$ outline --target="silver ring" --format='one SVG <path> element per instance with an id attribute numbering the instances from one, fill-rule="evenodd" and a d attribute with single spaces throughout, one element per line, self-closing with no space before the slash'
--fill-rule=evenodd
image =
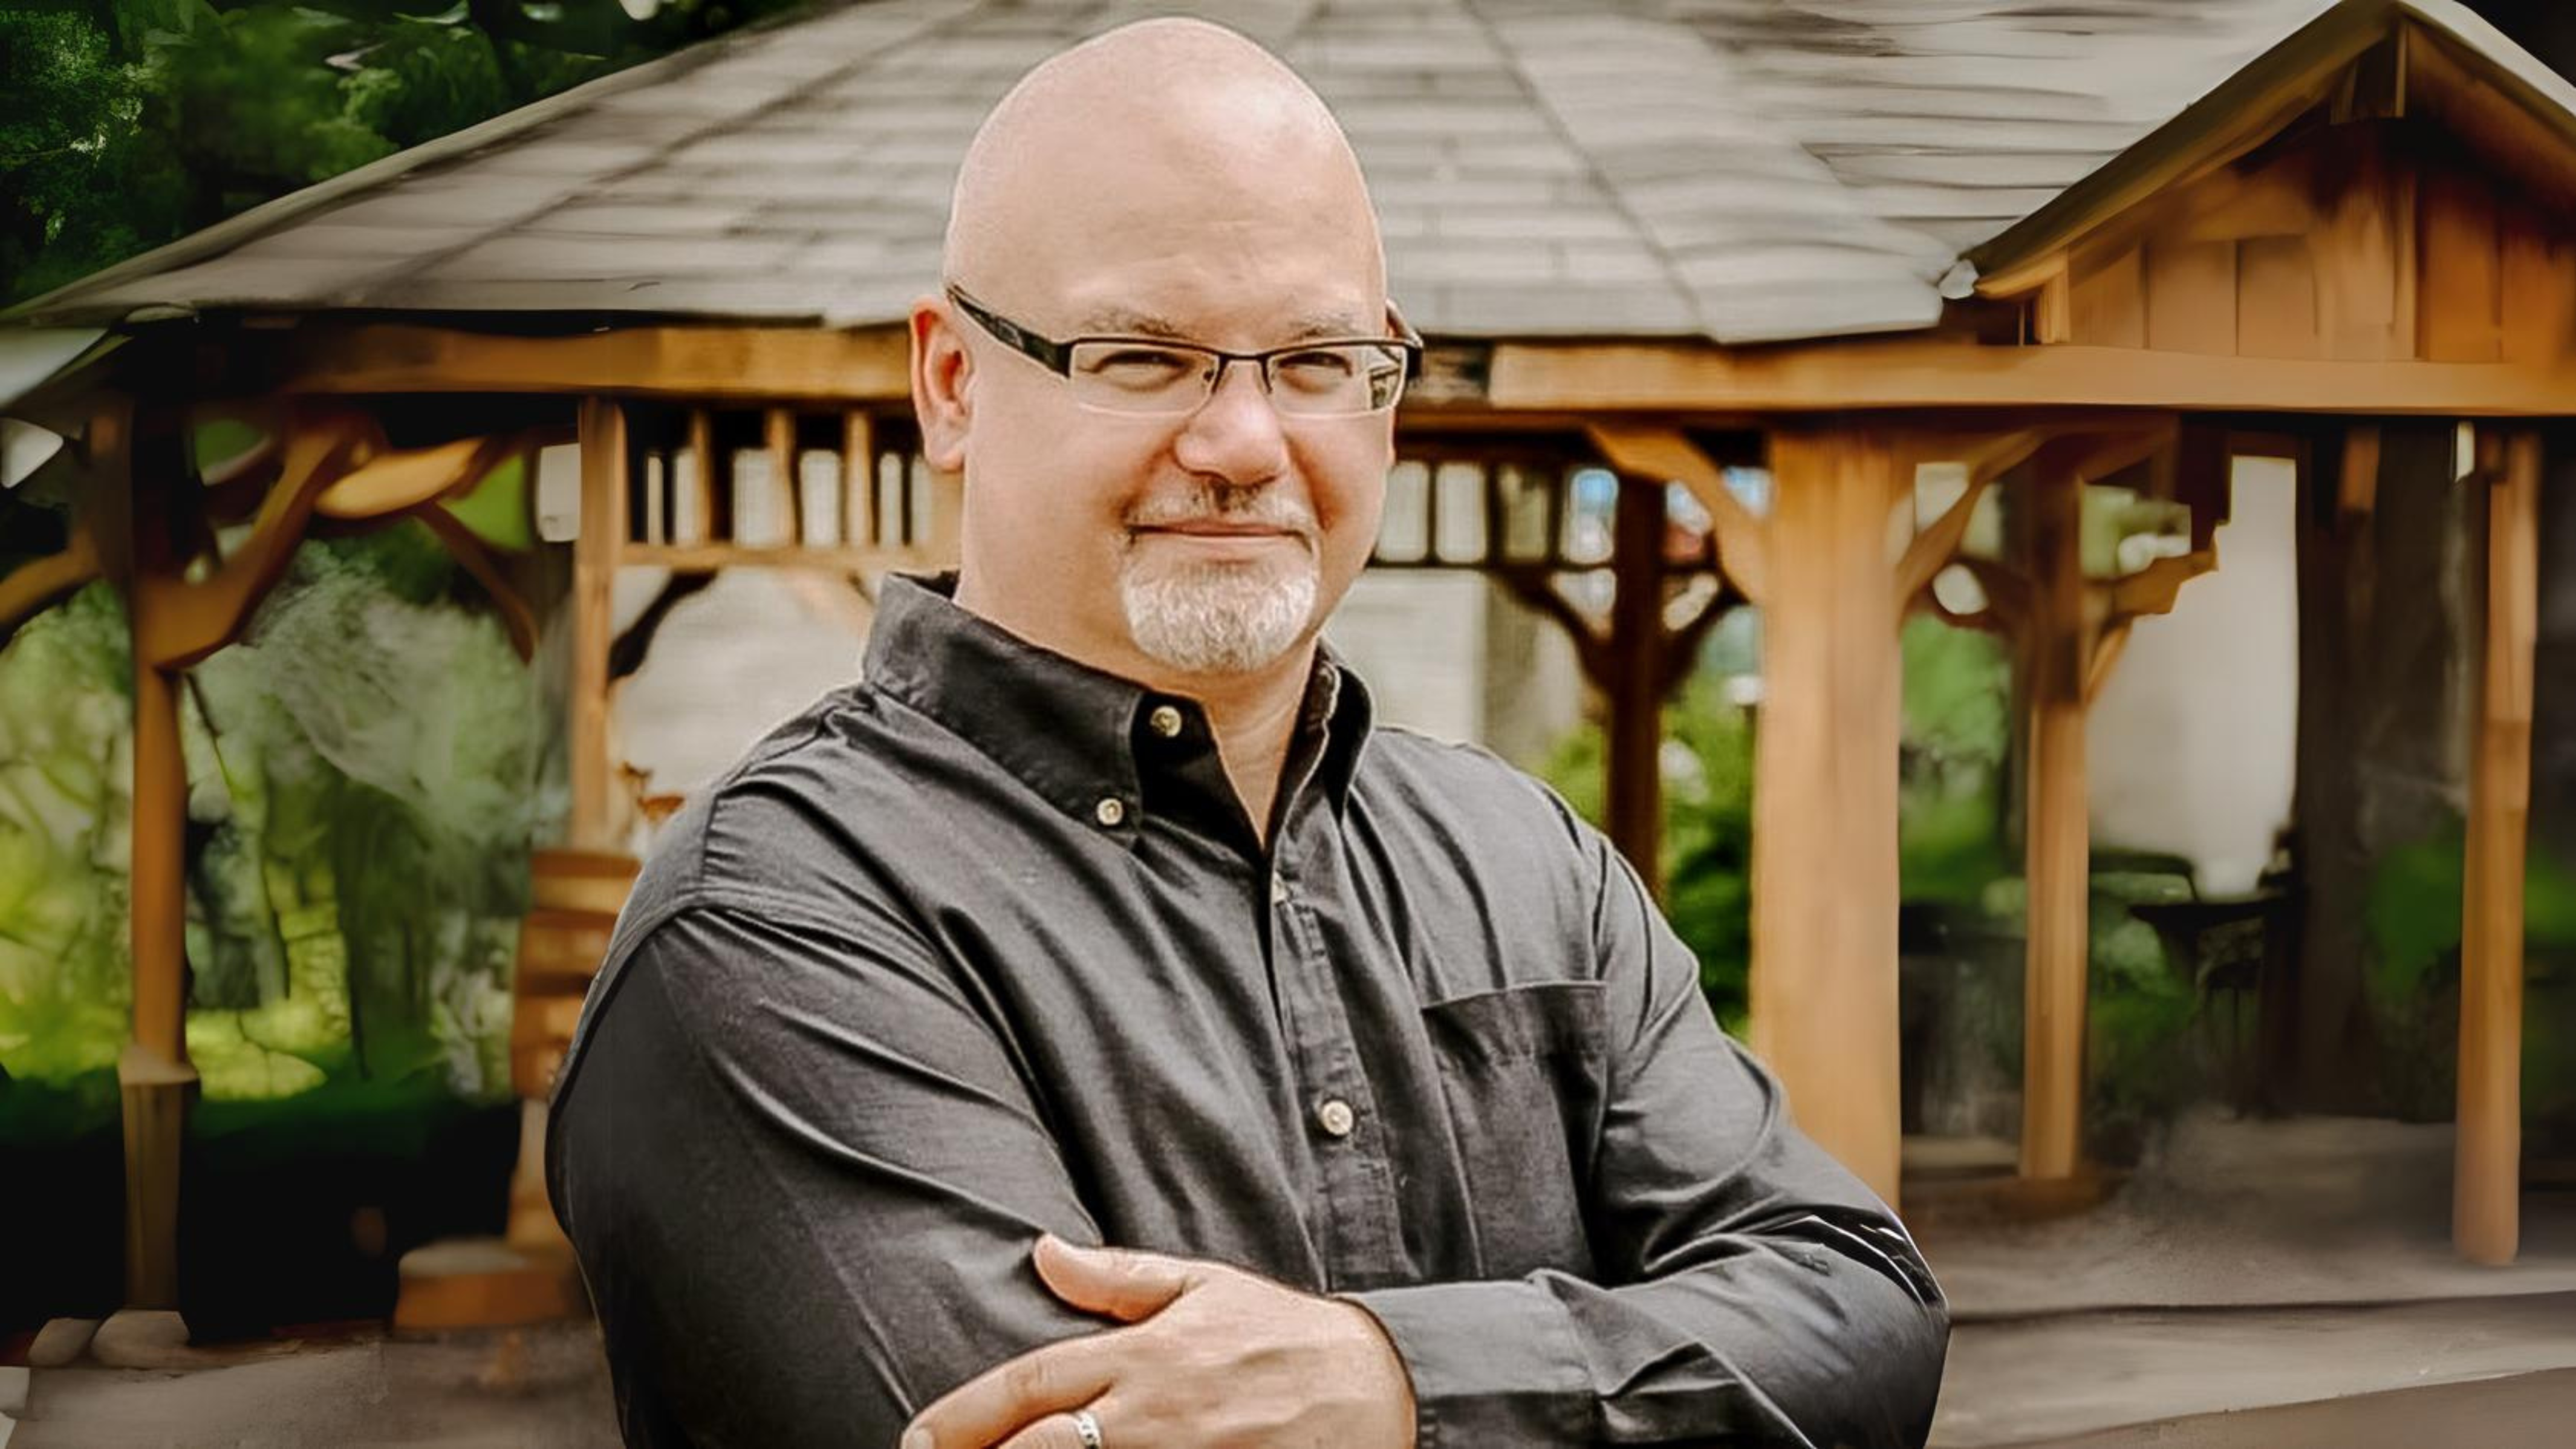
<path id="1" fill-rule="evenodd" d="M 1083 1449 L 1103 1449 L 1102 1434 L 1096 1419 L 1088 1409 L 1075 1409 L 1069 1413 Z"/>

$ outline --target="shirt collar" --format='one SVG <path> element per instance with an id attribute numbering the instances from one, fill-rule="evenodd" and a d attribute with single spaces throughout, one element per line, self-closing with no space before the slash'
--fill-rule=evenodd
<path id="1" fill-rule="evenodd" d="M 1224 782 L 1203 710 L 1193 698 L 1164 694 L 1028 642 L 954 603 L 955 573 L 932 576 L 889 575 L 881 588 L 863 665 L 867 682 L 969 742 L 1064 812 L 1090 826 L 1132 837 L 1146 809 L 1219 788 L 1232 803 L 1231 785 Z M 1327 644 L 1320 653 L 1288 757 L 1289 787 L 1314 763 L 1308 788 L 1320 790 L 1337 808 L 1345 798 L 1374 713 L 1364 686 Z"/>

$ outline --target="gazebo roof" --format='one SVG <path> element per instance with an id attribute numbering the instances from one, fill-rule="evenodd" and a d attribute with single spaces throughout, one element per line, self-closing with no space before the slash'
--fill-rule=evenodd
<path id="1" fill-rule="evenodd" d="M 1614 0 L 1569 15 L 1536 0 L 1414 0 L 1409 4 L 1234 0 L 1194 7 L 1275 47 L 1334 105 L 1363 160 L 1384 218 L 1393 287 L 1423 330 L 1453 337 L 1704 337 L 1729 344 L 1927 328 L 1968 278 L 1959 258 L 2060 201 L 2116 157 L 2128 160 L 2254 63 L 2413 16 L 2562 109 L 2568 88 L 2453 0 L 2056 0 Z M 850 327 L 895 323 L 934 278 L 954 164 L 983 113 L 1030 64 L 1141 9 L 1062 0 L 882 0 L 750 30 L 611 77 L 287 197 L 15 309 L 11 321 L 88 328 L 214 310 L 646 315 Z"/>

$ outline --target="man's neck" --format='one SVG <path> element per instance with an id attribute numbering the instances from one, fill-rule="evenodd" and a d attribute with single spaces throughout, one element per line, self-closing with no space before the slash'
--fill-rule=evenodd
<path id="1" fill-rule="evenodd" d="M 1313 669 L 1316 645 L 1310 640 L 1260 672 L 1213 681 L 1198 676 L 1187 682 L 1173 681 L 1172 691 L 1197 698 L 1206 713 L 1223 765 L 1255 833 L 1266 848 L 1273 815 Z"/>

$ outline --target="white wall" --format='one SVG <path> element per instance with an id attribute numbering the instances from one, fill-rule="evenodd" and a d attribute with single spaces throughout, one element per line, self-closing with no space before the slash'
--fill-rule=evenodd
<path id="1" fill-rule="evenodd" d="M 2141 619 L 2089 717 L 2090 811 L 2095 845 L 2173 852 L 2193 859 L 2204 894 L 2248 891 L 2271 858 L 2276 833 L 2291 817 L 2297 717 L 2296 477 L 2290 463 L 2249 457 L 2234 464 L 2232 521 L 2217 531 L 2218 569 L 2186 584 L 2171 615 Z"/>

